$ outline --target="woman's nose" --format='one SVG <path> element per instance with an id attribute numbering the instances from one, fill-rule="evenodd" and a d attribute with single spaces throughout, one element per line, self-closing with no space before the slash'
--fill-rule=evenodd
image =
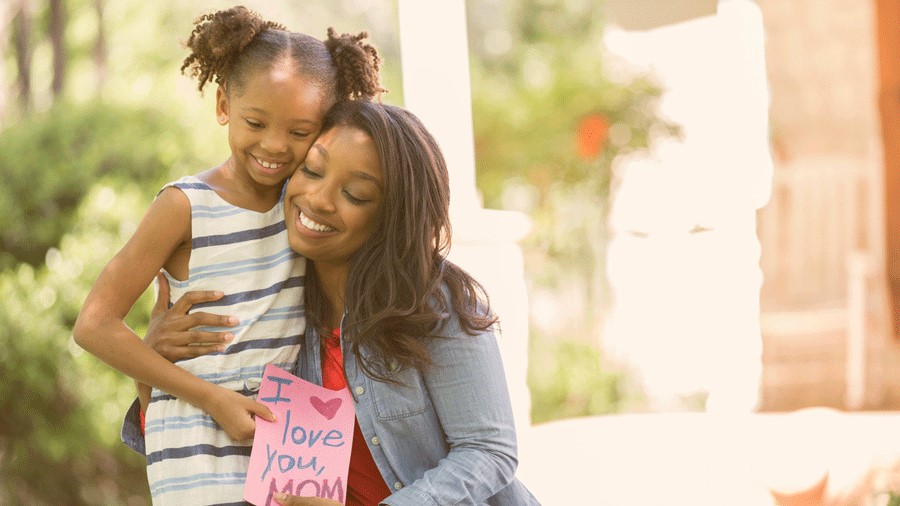
<path id="1" fill-rule="evenodd" d="M 326 214 L 334 212 L 335 208 L 333 200 L 327 187 L 325 184 L 320 184 L 307 193 L 307 197 L 311 210 L 322 214 Z"/>

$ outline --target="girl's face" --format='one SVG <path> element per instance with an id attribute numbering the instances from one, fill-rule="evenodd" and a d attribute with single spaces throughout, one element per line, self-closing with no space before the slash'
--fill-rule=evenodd
<path id="1" fill-rule="evenodd" d="M 238 176 L 260 186 L 279 186 L 301 165 L 321 126 L 321 122 L 329 104 L 324 103 L 319 85 L 284 68 L 276 67 L 251 76 L 242 88 L 226 93 L 222 87 L 217 90 L 216 111 L 219 124 L 229 124 L 229 143 L 232 153 L 233 168 Z"/>
<path id="2" fill-rule="evenodd" d="M 384 178 L 377 151 L 371 138 L 358 128 L 339 125 L 321 134 L 309 151 L 305 163 L 290 180 L 285 191 L 285 210 L 288 236 L 291 248 L 320 265 L 326 264 L 346 269 L 353 254 L 371 237 L 376 217 L 383 201 L 384 189 Z"/>

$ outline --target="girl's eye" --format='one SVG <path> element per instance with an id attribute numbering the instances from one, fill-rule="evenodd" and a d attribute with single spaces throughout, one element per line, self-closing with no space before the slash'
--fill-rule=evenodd
<path id="1" fill-rule="evenodd" d="M 310 136 L 310 133 L 297 131 L 295 131 L 291 134 L 295 137 L 299 139 L 304 139 Z"/>
<path id="2" fill-rule="evenodd" d="M 262 123 L 252 120 L 247 119 L 246 121 L 248 125 L 252 128 L 262 128 Z"/>

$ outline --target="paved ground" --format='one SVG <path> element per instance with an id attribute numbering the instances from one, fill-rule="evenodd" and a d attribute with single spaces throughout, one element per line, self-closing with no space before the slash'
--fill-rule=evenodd
<path id="1" fill-rule="evenodd" d="M 900 480 L 883 470 L 900 462 L 900 412 L 847 414 L 825 409 L 809 409 L 790 414 L 717 415 L 698 413 L 623 415 L 573 419 L 534 426 L 521 432 L 519 475 L 545 506 L 578 504 L 582 505 L 771 506 L 775 503 L 768 489 L 797 490 L 827 479 L 827 502 L 805 502 L 809 506 L 818 504 L 866 506 L 879 504 L 874 492 L 887 489 L 895 478 L 894 490 L 900 490 Z"/>

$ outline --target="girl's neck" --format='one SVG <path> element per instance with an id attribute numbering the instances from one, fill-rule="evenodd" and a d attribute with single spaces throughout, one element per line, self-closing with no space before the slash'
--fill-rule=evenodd
<path id="1" fill-rule="evenodd" d="M 230 158 L 219 166 L 201 174 L 200 179 L 207 183 L 226 201 L 238 207 L 258 212 L 267 212 L 280 200 L 283 184 L 275 186 L 267 186 L 258 184 L 247 175 L 243 175 L 234 169 L 234 158 Z"/>

